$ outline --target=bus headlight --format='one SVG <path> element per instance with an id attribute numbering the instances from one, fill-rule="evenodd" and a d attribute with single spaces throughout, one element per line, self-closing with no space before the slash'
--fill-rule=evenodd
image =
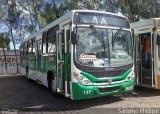
<path id="1" fill-rule="evenodd" d="M 73 71 L 73 75 L 77 81 L 83 85 L 93 85 L 91 81 L 89 79 L 82 75 L 78 73 L 74 72 Z"/>
<path id="2" fill-rule="evenodd" d="M 135 77 L 134 71 L 130 71 L 132 72 L 127 76 L 126 81 L 128 81 L 133 80 L 131 79 Z"/>

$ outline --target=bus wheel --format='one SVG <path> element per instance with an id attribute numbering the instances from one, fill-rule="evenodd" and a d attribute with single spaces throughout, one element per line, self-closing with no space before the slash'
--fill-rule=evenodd
<path id="1" fill-rule="evenodd" d="M 28 81 L 31 82 L 31 79 L 29 77 L 29 70 L 27 66 L 26 68 L 26 76 Z"/>
<path id="2" fill-rule="evenodd" d="M 57 87 L 56 78 L 52 76 L 51 78 L 51 82 L 50 86 L 53 96 L 57 97 L 58 98 L 65 97 L 63 95 L 57 92 Z"/>
<path id="3" fill-rule="evenodd" d="M 53 93 L 56 94 L 56 88 L 57 90 L 56 85 L 56 81 L 55 77 L 52 76 L 51 79 L 51 85 L 50 86 Z"/>

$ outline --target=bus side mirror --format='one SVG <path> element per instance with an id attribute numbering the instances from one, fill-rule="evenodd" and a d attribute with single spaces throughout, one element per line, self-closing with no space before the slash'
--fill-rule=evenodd
<path id="1" fill-rule="evenodd" d="M 76 35 L 73 31 L 71 34 L 71 42 L 74 46 L 75 45 L 77 44 L 77 40 Z"/>
<path id="2" fill-rule="evenodd" d="M 157 35 L 157 45 L 160 45 L 160 35 Z"/>

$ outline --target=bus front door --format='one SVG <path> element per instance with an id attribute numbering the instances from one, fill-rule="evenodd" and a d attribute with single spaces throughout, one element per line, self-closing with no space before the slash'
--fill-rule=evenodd
<path id="1" fill-rule="evenodd" d="M 57 66 L 56 70 L 57 69 L 56 73 L 57 75 L 56 76 L 57 92 L 63 92 L 64 88 L 64 87 L 63 83 L 64 84 L 63 80 L 64 76 L 63 78 L 64 72 L 64 33 L 61 31 L 57 31 L 57 61 L 56 59 L 57 63 L 56 68 Z"/>

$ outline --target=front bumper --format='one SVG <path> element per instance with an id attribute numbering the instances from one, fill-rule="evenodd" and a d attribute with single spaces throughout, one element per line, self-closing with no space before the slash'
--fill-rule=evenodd
<path id="1" fill-rule="evenodd" d="M 116 84 L 114 84 L 103 86 L 96 86 L 94 85 L 90 86 L 86 86 L 82 85 L 79 83 L 72 83 L 72 99 L 75 100 L 86 99 L 99 97 L 113 95 L 127 93 L 133 92 L 135 79 L 133 77 L 133 79 L 127 82 L 120 83 Z"/>

